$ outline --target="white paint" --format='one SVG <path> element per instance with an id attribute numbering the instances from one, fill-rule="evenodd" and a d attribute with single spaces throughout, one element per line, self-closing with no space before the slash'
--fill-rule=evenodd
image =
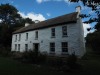
<path id="1" fill-rule="evenodd" d="M 25 27 L 31 25 L 29 23 L 25 23 Z"/>
<path id="2" fill-rule="evenodd" d="M 67 26 L 68 37 L 62 37 L 62 26 L 65 26 L 63 25 L 52 27 L 46 28 L 37 30 L 29 31 L 21 33 L 20 32 L 21 36 L 21 40 L 19 41 L 18 42 L 18 38 L 16 42 L 15 41 L 15 36 L 17 35 L 19 38 L 19 34 L 13 34 L 12 39 L 12 51 L 17 51 L 18 51 L 18 47 L 17 50 L 15 50 L 15 44 L 19 44 L 21 45 L 20 52 L 26 51 L 25 50 L 25 44 L 28 44 L 28 50 L 33 50 L 33 43 L 39 43 L 39 51 L 42 52 L 47 52 L 49 55 L 50 51 L 50 47 L 49 46 L 50 42 L 55 42 L 55 51 L 56 55 L 61 55 L 62 51 L 61 44 L 61 42 L 68 42 L 68 54 L 71 54 L 75 52 L 76 55 L 80 57 L 84 55 L 85 51 L 84 40 L 84 36 L 82 23 L 81 19 L 78 19 L 77 22 L 78 23 L 66 24 Z M 51 28 L 55 28 L 56 37 L 55 38 L 51 38 Z M 38 31 L 38 39 L 35 39 L 35 31 Z M 26 34 L 27 32 L 29 36 L 28 39 L 27 41 L 26 39 Z"/>
<path id="3" fill-rule="evenodd" d="M 81 8 L 80 6 L 79 6 L 76 7 L 76 12 L 79 12 L 80 14 Z"/>
<path id="4" fill-rule="evenodd" d="M 33 21 L 36 23 L 37 23 L 41 22 L 38 20 Z"/>

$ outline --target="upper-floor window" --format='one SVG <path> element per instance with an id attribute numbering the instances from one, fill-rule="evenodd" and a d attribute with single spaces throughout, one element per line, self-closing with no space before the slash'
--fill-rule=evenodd
<path id="1" fill-rule="evenodd" d="M 68 43 L 66 42 L 62 42 L 62 52 L 68 52 Z"/>
<path id="2" fill-rule="evenodd" d="M 26 40 L 28 40 L 28 33 L 26 33 Z"/>
<path id="3" fill-rule="evenodd" d="M 17 40 L 17 35 L 15 35 L 15 43 Z"/>
<path id="4" fill-rule="evenodd" d="M 51 31 L 51 37 L 55 37 L 55 28 L 52 28 Z"/>
<path id="5" fill-rule="evenodd" d="M 55 43 L 50 43 L 50 53 L 55 53 Z"/>
<path id="6" fill-rule="evenodd" d="M 19 34 L 19 42 L 21 39 L 21 34 Z"/>
<path id="7" fill-rule="evenodd" d="M 35 39 L 38 39 L 38 31 L 36 31 L 35 34 Z"/>
<path id="8" fill-rule="evenodd" d="M 67 36 L 67 26 L 62 26 L 62 36 L 65 37 Z"/>

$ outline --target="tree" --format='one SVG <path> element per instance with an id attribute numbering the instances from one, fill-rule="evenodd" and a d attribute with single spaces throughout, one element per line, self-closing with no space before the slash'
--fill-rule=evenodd
<path id="1" fill-rule="evenodd" d="M 81 1 L 84 5 L 85 6 L 92 8 L 92 11 L 95 11 L 96 15 L 94 18 L 93 15 L 89 14 L 82 14 L 80 15 L 82 18 L 89 17 L 91 18 L 87 21 L 84 22 L 86 23 L 99 22 L 100 20 L 100 0 L 68 0 L 71 2 L 77 2 Z"/>
<path id="2" fill-rule="evenodd" d="M 17 9 L 13 6 L 9 4 L 1 4 L 0 7 L 0 21 L 1 19 L 0 26 L 0 45 L 1 45 L 6 48 L 7 47 L 11 45 L 12 33 L 14 31 L 19 28 L 24 26 L 25 22 L 32 23 L 34 23 L 31 19 L 27 18 L 22 18 L 20 14 L 19 14 Z"/>
<path id="3" fill-rule="evenodd" d="M 18 14 L 18 10 L 13 6 L 8 4 L 1 4 L 0 7 L 0 19 L 3 21 L 1 23 L 10 25 L 8 24 L 14 24 L 20 20 L 21 18 L 20 14 Z"/>

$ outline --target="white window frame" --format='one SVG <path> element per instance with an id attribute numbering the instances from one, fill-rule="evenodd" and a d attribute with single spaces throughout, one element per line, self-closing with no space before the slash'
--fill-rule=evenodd
<path id="1" fill-rule="evenodd" d="M 51 37 L 54 38 L 55 36 L 55 28 L 51 28 Z"/>
<path id="2" fill-rule="evenodd" d="M 28 39 L 28 33 L 26 33 L 26 42 Z"/>
<path id="3" fill-rule="evenodd" d="M 51 42 L 50 45 L 50 53 L 55 53 L 55 46 L 55 42 Z M 52 50 L 53 48 L 54 50 L 54 51 Z M 53 47 L 52 45 L 53 43 Z"/>
<path id="4" fill-rule="evenodd" d="M 25 51 L 28 51 L 28 44 L 25 44 Z"/>
<path id="5" fill-rule="evenodd" d="M 18 51 L 20 51 L 20 44 L 18 44 Z"/>
<path id="6" fill-rule="evenodd" d="M 35 39 L 38 39 L 38 31 L 35 31 Z"/>
<path id="7" fill-rule="evenodd" d="M 68 53 L 68 42 L 63 42 L 61 44 L 62 49 L 62 53 Z M 64 47 L 64 43 L 66 44 Z M 66 49 L 66 51 L 63 50 Z"/>
<path id="8" fill-rule="evenodd" d="M 62 26 L 62 37 L 67 37 L 67 26 Z"/>
<path id="9" fill-rule="evenodd" d="M 19 41 L 21 41 L 21 34 L 19 34 Z"/>
<path id="10" fill-rule="evenodd" d="M 17 44 L 15 44 L 15 51 L 17 51 Z"/>
<path id="11" fill-rule="evenodd" d="M 17 35 L 15 35 L 15 43 L 17 40 Z"/>

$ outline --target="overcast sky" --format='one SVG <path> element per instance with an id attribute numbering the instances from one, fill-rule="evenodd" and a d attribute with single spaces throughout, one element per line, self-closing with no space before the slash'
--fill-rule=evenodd
<path id="1" fill-rule="evenodd" d="M 87 13 L 94 14 L 93 10 L 92 12 L 90 8 L 84 6 L 81 2 L 77 3 L 71 3 L 67 1 L 69 0 L 0 0 L 0 3 L 3 4 L 8 3 L 14 6 L 18 9 L 20 14 L 21 14 L 21 16 L 26 18 L 27 17 L 31 18 L 34 22 L 34 20 L 38 20 L 42 21 L 44 20 L 53 18 L 59 16 L 73 12 L 75 12 L 75 7 L 80 5 L 82 7 L 81 12 L 82 14 Z M 86 29 L 89 27 L 93 26 L 95 24 L 83 24 L 84 28 L 84 34 L 85 32 L 84 36 L 86 36 L 87 32 L 88 33 Z M 88 20 L 86 19 L 82 19 L 82 21 Z"/>

